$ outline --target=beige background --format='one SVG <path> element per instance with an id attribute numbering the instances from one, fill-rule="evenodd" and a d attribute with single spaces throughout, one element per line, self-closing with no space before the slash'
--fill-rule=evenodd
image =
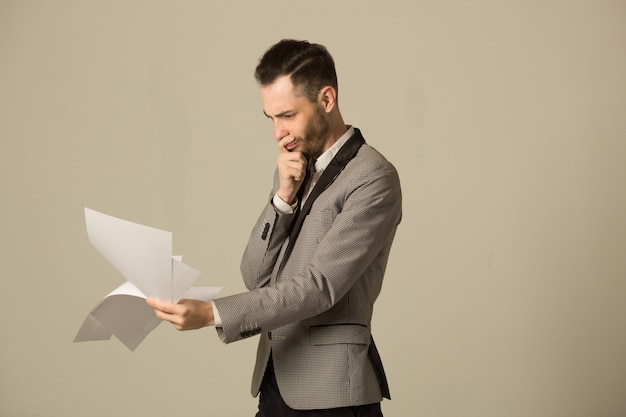
<path id="1" fill-rule="evenodd" d="M 387 368 L 394 400 L 383 403 L 387 416 L 542 417 L 626 416 L 626 1 L 321 1 L 317 2 L 109 1 L 0 1 L 0 167 L 1 275 L 0 416 L 253 416 L 257 403 L 247 394 L 257 340 L 223 346 L 212 329 L 183 333 L 161 324 L 133 354 L 118 341 L 72 344 L 73 337 L 91 307 L 124 280 L 89 246 L 84 229 L 83 206 L 174 232 L 175 253 L 203 272 L 199 285 L 225 285 L 224 295 L 244 291 L 237 266 L 250 229 L 269 190 L 275 155 L 271 124 L 262 116 L 260 97 L 251 72 L 266 47 L 286 36 L 326 43 L 336 60 L 340 81 L 340 102 L 345 118 L 362 129 L 367 140 L 396 164 L 403 182 L 405 215 L 392 252 L 384 288 L 376 308 L 375 334 Z"/>

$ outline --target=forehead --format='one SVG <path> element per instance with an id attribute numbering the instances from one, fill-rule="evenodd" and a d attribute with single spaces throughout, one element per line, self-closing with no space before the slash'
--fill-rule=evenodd
<path id="1" fill-rule="evenodd" d="M 294 109 L 308 101 L 304 96 L 296 95 L 292 82 L 289 76 L 282 76 L 278 78 L 271 84 L 261 87 L 261 93 L 263 104 L 263 109 L 266 114 L 270 116 Z"/>

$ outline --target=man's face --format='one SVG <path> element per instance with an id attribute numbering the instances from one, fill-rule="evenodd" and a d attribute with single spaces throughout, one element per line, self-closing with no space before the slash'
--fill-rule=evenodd
<path id="1" fill-rule="evenodd" d="M 305 96 L 296 94 L 293 85 L 289 76 L 282 76 L 273 83 L 261 88 L 264 113 L 273 121 L 274 129 L 274 137 L 278 142 L 287 137 L 285 147 L 288 151 L 300 151 L 309 157 L 316 158 L 327 149 L 327 145 L 329 129 L 329 123 L 321 103 L 312 103 Z"/>

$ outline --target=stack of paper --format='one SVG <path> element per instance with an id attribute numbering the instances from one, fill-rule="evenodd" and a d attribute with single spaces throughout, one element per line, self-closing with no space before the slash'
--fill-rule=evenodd
<path id="1" fill-rule="evenodd" d="M 85 208 L 85 217 L 88 237 L 93 247 L 125 277 L 127 281 L 109 294 L 96 305 L 87 316 L 73 342 L 101 340 L 109 340 L 113 334 L 133 352 L 144 339 L 162 321 L 156 317 L 153 309 L 144 302 L 149 297 L 174 303 L 178 302 L 181 298 L 198 299 L 207 301 L 217 296 L 222 287 L 191 287 L 201 272 L 183 263 L 181 257 L 172 255 L 172 233 L 117 218 Z"/>

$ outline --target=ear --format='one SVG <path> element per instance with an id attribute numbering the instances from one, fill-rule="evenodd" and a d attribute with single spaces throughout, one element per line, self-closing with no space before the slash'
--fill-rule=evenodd
<path id="1" fill-rule="evenodd" d="M 330 86 L 324 86 L 320 91 L 318 97 L 318 101 L 326 113 L 330 113 L 336 105 L 337 94 L 335 89 Z"/>

